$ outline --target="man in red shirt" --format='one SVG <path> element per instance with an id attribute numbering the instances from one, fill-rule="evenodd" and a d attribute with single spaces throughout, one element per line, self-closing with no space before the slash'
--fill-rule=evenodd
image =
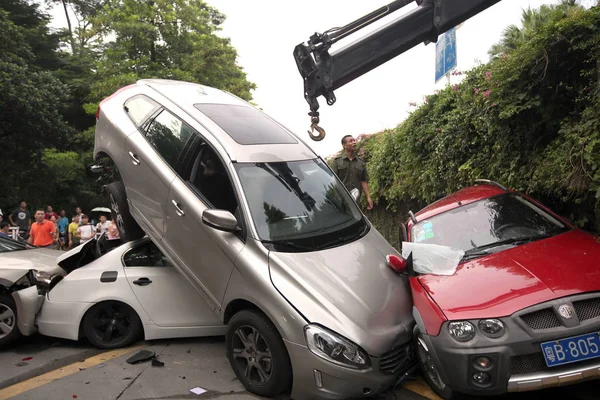
<path id="1" fill-rule="evenodd" d="M 48 205 L 45 214 L 45 219 L 50 220 L 52 220 L 51 219 L 53 215 L 56 219 L 57 220 L 59 219 L 59 215 L 55 212 L 53 211 L 53 207 L 50 205 Z"/>
<path id="2" fill-rule="evenodd" d="M 45 219 L 45 214 L 44 210 L 36 210 L 35 217 L 36 222 L 31 225 L 30 234 L 28 241 L 31 244 L 38 247 L 46 247 L 50 246 L 54 243 L 56 236 L 56 227 L 54 223 L 50 221 Z"/>

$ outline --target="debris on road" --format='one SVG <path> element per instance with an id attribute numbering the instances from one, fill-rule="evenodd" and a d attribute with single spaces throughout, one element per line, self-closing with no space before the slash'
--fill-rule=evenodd
<path id="1" fill-rule="evenodd" d="M 190 389 L 190 393 L 191 392 L 195 394 L 200 395 L 206 392 L 207 392 L 207 390 L 203 388 L 199 387 L 195 387 L 195 388 Z"/>
<path id="2" fill-rule="evenodd" d="M 153 359 L 156 355 L 155 352 L 147 350 L 142 350 L 137 353 L 131 357 L 126 360 L 127 363 L 132 365 Z"/>
<path id="3" fill-rule="evenodd" d="M 154 367 L 160 367 L 164 366 L 164 362 L 162 362 L 158 360 L 155 358 L 153 358 L 151 364 Z"/>

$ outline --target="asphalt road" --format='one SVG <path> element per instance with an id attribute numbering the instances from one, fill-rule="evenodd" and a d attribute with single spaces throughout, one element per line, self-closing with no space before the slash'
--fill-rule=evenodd
<path id="1" fill-rule="evenodd" d="M 260 399 L 245 390 L 233 373 L 225 356 L 224 341 L 222 337 L 144 342 L 137 343 L 129 348 L 110 351 L 100 351 L 84 342 L 80 343 L 37 336 L 23 342 L 13 349 L 0 352 L 0 399 L 26 400 L 83 399 L 121 400 L 194 399 Z M 528 400 L 547 399 L 550 395 L 572 400 L 599 399 L 600 380 L 546 391 L 509 395 L 495 398 L 495 400 Z M 420 378 L 406 383 L 395 391 L 381 397 L 387 400 L 403 399 L 408 400 L 438 399 Z M 152 366 L 150 362 L 133 365 L 127 364 L 125 360 L 142 349 L 154 351 L 164 366 Z M 195 388 L 206 390 L 201 396 L 189 391 Z M 475 400 L 471 396 L 464 399 Z"/>

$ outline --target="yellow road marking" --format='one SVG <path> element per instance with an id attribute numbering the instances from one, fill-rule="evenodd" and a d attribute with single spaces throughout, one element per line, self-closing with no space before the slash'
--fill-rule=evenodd
<path id="1" fill-rule="evenodd" d="M 416 381 L 410 381 L 403 383 L 402 387 L 406 389 L 416 393 L 428 399 L 433 400 L 443 400 L 434 393 L 426 382 L 419 376 Z"/>
<path id="2" fill-rule="evenodd" d="M 129 353 L 146 346 L 143 343 L 132 347 L 105 352 L 89 358 L 81 362 L 77 362 L 19 383 L 0 390 L 0 399 L 8 399 L 12 397 L 44 385 L 61 378 L 80 372 L 80 369 L 86 369 Z"/>

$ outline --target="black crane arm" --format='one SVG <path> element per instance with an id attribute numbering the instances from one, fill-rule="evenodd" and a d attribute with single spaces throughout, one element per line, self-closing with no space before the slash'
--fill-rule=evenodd
<path id="1" fill-rule="evenodd" d="M 315 136 L 309 132 L 312 139 L 318 141 L 324 139 L 325 133 L 318 125 L 319 108 L 318 97 L 324 96 L 329 106 L 336 102 L 334 91 L 382 64 L 423 42 L 436 42 L 439 35 L 497 3 L 502 0 L 416 0 L 417 8 L 397 18 L 379 29 L 352 43 L 335 51 L 329 52 L 332 45 L 343 38 L 388 15 L 411 3 L 413 0 L 396 0 L 391 3 L 372 12 L 343 27 L 331 29 L 323 33 L 314 33 L 308 42 L 297 45 L 294 50 L 294 57 L 300 73 L 304 81 L 304 96 L 310 107 L 309 114 L 312 118 L 312 128 L 318 130 L 320 134 Z"/>

